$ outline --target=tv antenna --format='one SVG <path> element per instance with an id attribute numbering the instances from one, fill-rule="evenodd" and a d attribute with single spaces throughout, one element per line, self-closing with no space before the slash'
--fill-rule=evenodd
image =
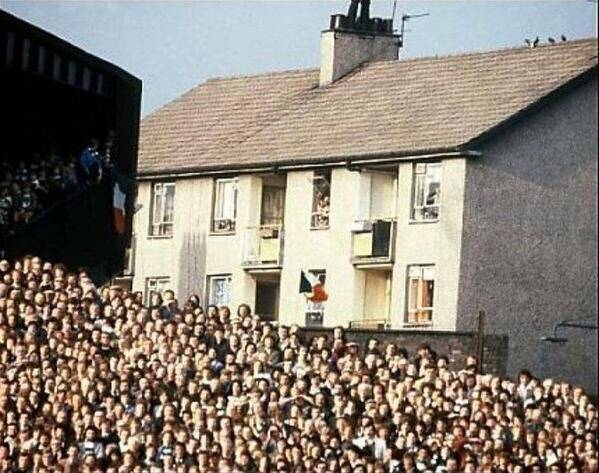
<path id="1" fill-rule="evenodd" d="M 408 21 L 412 19 L 426 17 L 426 16 L 430 16 L 430 13 L 423 13 L 419 14 L 406 14 L 402 15 L 401 19 L 400 36 L 401 46 L 403 46 L 405 33 L 406 31 L 405 26 Z M 395 9 L 395 4 L 394 7 Z M 395 10 L 394 13 L 395 15 Z"/>

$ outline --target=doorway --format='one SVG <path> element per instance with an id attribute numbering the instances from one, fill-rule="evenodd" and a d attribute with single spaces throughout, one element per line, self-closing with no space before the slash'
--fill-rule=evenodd
<path id="1" fill-rule="evenodd" d="M 278 321 L 279 292 L 280 286 L 279 281 L 274 281 L 258 280 L 256 283 L 256 288 L 255 311 L 263 320 L 272 321 Z"/>

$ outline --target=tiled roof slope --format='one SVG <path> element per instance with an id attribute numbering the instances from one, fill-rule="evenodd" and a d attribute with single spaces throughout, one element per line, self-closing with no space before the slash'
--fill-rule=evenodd
<path id="1" fill-rule="evenodd" d="M 595 66 L 597 62 L 597 39 L 589 39 L 541 46 L 535 49 L 519 48 L 463 55 L 368 63 L 328 87 L 318 88 L 318 70 L 294 71 L 207 81 L 142 120 L 140 143 L 139 174 L 235 168 L 256 165 L 309 162 L 355 156 L 417 153 L 426 151 L 457 148 L 495 127 L 569 81 Z"/>

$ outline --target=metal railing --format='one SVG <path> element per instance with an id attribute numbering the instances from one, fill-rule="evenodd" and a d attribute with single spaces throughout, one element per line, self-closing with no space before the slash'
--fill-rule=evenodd
<path id="1" fill-rule="evenodd" d="M 396 228 L 395 219 L 373 219 L 357 221 L 353 224 L 351 229 L 352 237 L 352 248 L 351 259 L 353 264 L 368 263 L 393 263 L 393 258 Z"/>
<path id="2" fill-rule="evenodd" d="M 242 266 L 247 267 L 281 267 L 283 259 L 283 250 L 284 234 L 282 225 L 260 225 L 262 226 L 248 227 L 244 231 Z"/>

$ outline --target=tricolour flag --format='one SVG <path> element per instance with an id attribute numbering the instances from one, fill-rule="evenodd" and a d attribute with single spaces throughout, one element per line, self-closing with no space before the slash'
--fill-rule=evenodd
<path id="1" fill-rule="evenodd" d="M 328 295 L 324 289 L 324 285 L 320 277 L 307 270 L 301 270 L 300 289 L 299 293 L 304 293 L 309 300 L 315 303 L 322 303 L 328 299 Z"/>
<path id="2" fill-rule="evenodd" d="M 115 182 L 113 190 L 113 206 L 114 224 L 116 233 L 121 234 L 125 234 L 126 222 L 125 218 L 126 214 L 125 208 L 126 194 L 122 192 L 122 191 L 118 182 Z"/>

